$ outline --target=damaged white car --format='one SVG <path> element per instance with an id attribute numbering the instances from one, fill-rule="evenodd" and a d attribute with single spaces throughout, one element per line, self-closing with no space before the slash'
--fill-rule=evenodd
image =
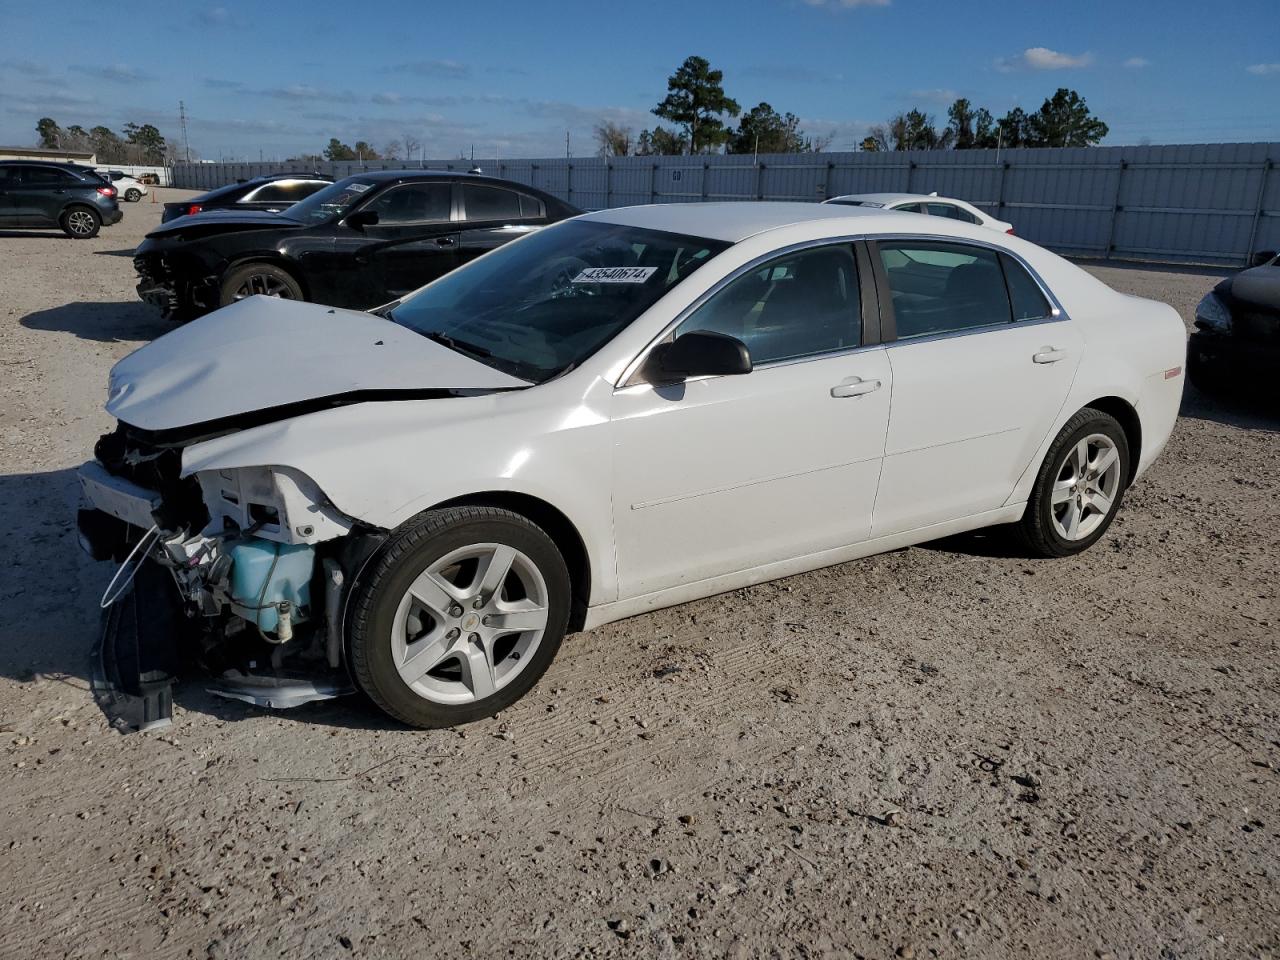
<path id="1" fill-rule="evenodd" d="M 507 245 L 372 314 L 257 296 L 204 317 L 131 354 L 112 370 L 107 409 L 120 421 L 82 470 L 81 540 L 93 556 L 122 563 L 107 592 L 98 693 L 135 708 L 134 726 L 165 720 L 171 679 L 190 660 L 209 671 L 214 692 L 278 708 L 360 689 L 400 721 L 426 727 L 464 723 L 506 708 L 536 684 L 570 631 L 767 580 L 979 527 L 1012 524 L 1033 555 L 1067 556 L 1102 537 L 1128 487 L 1159 455 L 1174 424 L 1182 388 L 1185 330 L 1171 307 L 1118 294 L 1078 268 L 1031 243 L 958 222 L 832 204 L 674 204 L 611 210 L 569 220 Z"/>

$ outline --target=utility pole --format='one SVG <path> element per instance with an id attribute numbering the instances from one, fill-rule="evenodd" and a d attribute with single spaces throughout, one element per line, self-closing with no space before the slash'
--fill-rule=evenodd
<path id="1" fill-rule="evenodd" d="M 570 134 L 568 130 L 566 130 L 565 137 L 565 148 L 566 152 L 565 154 L 566 158 L 571 158 L 570 145 Z"/>
<path id="2" fill-rule="evenodd" d="M 180 127 L 183 140 L 185 161 L 190 163 L 190 152 L 188 135 L 187 118 L 185 111 L 185 103 L 181 99 L 179 103 L 180 109 Z"/>

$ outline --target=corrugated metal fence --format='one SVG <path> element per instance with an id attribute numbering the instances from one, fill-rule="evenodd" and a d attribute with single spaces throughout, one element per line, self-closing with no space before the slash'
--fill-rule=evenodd
<path id="1" fill-rule="evenodd" d="M 1055 149 L 761 155 L 756 162 L 744 155 L 475 160 L 485 173 L 536 186 L 587 210 L 636 204 L 712 200 L 821 200 L 841 194 L 892 191 L 940 194 L 962 198 L 1014 225 L 1019 235 L 1069 256 L 1239 266 L 1256 251 L 1280 249 L 1280 142 Z M 468 170 L 470 160 L 424 162 L 177 164 L 173 170 L 174 186 L 203 190 L 260 174 L 317 169 L 341 177 L 374 169 L 418 168 Z"/>

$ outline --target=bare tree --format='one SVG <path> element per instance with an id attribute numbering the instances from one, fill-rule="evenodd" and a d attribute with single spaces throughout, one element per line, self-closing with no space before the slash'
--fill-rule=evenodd
<path id="1" fill-rule="evenodd" d="M 398 160 L 402 159 L 403 147 L 400 140 L 390 139 L 384 146 L 382 154 L 385 159 L 394 160 Z"/>
<path id="2" fill-rule="evenodd" d="M 598 145 L 598 155 L 602 157 L 619 156 L 626 156 L 631 154 L 633 149 L 633 134 L 631 129 L 610 121 L 603 121 L 595 127 L 594 135 Z"/>
<path id="3" fill-rule="evenodd" d="M 403 143 L 405 158 L 411 160 L 416 159 L 420 159 L 419 154 L 421 143 L 416 137 L 409 133 L 404 133 L 401 138 Z"/>

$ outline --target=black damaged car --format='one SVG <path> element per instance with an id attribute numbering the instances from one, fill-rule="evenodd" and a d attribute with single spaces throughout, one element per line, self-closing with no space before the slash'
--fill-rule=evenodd
<path id="1" fill-rule="evenodd" d="M 149 233 L 134 255 L 139 295 L 174 320 L 184 321 L 256 294 L 366 310 L 396 299 L 484 253 L 537 228 L 579 214 L 579 210 L 536 188 L 475 174 L 427 171 L 379 171 L 347 177 L 307 197 L 280 213 L 211 211 L 178 218 Z"/>
<path id="2" fill-rule="evenodd" d="M 1263 401 L 1280 402 L 1280 258 L 1275 251 L 1267 251 L 1254 256 L 1254 265 L 1222 280 L 1196 307 L 1195 327 L 1188 344 L 1188 376 L 1197 388 L 1211 394 L 1230 394 Z"/>

